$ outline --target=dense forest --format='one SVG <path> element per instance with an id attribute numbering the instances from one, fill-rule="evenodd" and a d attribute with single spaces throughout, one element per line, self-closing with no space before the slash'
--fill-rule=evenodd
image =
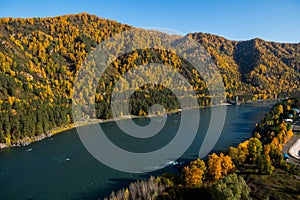
<path id="1" fill-rule="evenodd" d="M 240 95 L 246 98 L 255 99 L 261 99 L 273 97 L 277 97 L 284 94 L 299 90 L 300 54 L 300 43 L 296 44 L 288 44 L 265 41 L 257 38 L 247 41 L 231 41 L 221 37 L 209 34 L 200 33 L 188 34 L 201 43 L 213 58 L 223 75 L 223 79 L 225 83 L 229 98 L 233 95 Z"/>
<path id="2" fill-rule="evenodd" d="M 68 15 L 50 18 L 0 18 L 0 143 L 15 144 L 19 139 L 32 138 L 44 134 L 52 128 L 69 124 L 73 122 L 71 108 L 71 102 L 74 82 L 78 71 L 90 52 L 96 48 L 98 44 L 123 31 L 136 29 L 133 27 L 85 13 L 74 15 Z M 242 101 L 281 97 L 298 91 L 300 67 L 299 57 L 300 53 L 300 44 L 286 44 L 264 41 L 260 39 L 255 39 L 247 41 L 231 41 L 215 35 L 200 33 L 194 33 L 186 35 L 200 43 L 212 57 L 221 73 L 225 86 L 227 99 L 233 99 L 238 95 Z M 96 110 L 96 118 L 105 119 L 112 117 L 110 107 L 110 94 L 118 78 L 131 68 L 144 64 L 156 62 L 172 66 L 184 75 L 190 82 L 197 94 L 199 105 L 208 106 L 217 102 L 212 102 L 202 75 L 193 69 L 179 57 L 167 51 L 154 49 L 146 49 L 129 53 L 112 63 L 106 77 L 100 82 L 95 96 Z M 145 85 L 135 92 L 130 105 L 131 114 L 138 115 L 147 115 L 150 105 L 161 102 L 168 110 L 179 109 L 178 101 L 170 91 L 161 85 Z M 79 96 L 86 96 L 85 90 Z"/>

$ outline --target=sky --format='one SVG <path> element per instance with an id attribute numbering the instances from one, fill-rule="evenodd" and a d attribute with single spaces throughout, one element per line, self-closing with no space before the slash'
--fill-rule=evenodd
<path id="1" fill-rule="evenodd" d="M 44 0 L 0 0 L 0 17 L 46 17 L 87 12 L 101 17 L 110 19 L 137 27 L 154 27 L 170 29 L 185 34 L 192 32 L 202 32 L 216 34 L 234 40 L 246 40 L 258 37 L 268 41 L 287 42 L 291 42 L 296 43 L 300 42 L 300 0 L 235 0 L 231 1 L 219 0 L 201 0 L 185 1 L 174 0 L 170 1 L 166 0 L 141 0 L 137 1 L 129 0 L 107 0 L 103 1 L 99 0 L 52 0 L 48 1 Z"/>

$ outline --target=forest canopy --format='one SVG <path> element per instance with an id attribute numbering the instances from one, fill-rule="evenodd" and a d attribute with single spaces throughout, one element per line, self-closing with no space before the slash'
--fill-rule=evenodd
<path id="1" fill-rule="evenodd" d="M 13 144 L 20 139 L 41 135 L 52 128 L 72 123 L 71 100 L 74 81 L 77 73 L 90 52 L 96 48 L 98 44 L 121 32 L 135 28 L 131 26 L 84 13 L 73 15 L 67 15 L 49 18 L 0 18 L 0 143 Z M 227 99 L 234 99 L 237 95 L 241 101 L 283 97 L 299 91 L 299 82 L 300 64 L 299 60 L 300 50 L 300 44 L 288 44 L 264 41 L 258 38 L 247 41 L 231 41 L 219 36 L 202 33 L 193 33 L 186 35 L 200 43 L 211 56 L 221 73 L 225 86 Z M 180 71 L 184 72 L 196 91 L 200 106 L 208 106 L 212 104 L 206 85 L 201 76 L 182 62 L 178 57 L 165 51 L 153 50 L 143 50 L 129 54 L 111 64 L 112 69 L 108 74 L 112 76 L 102 80 L 95 96 L 96 108 L 96 117 L 103 119 L 111 118 L 109 97 L 104 91 L 111 90 L 115 83 L 115 79 L 126 72 L 130 67 L 140 64 L 146 64 L 157 60 L 164 64 L 171 65 Z M 139 101 L 131 101 L 131 112 L 135 115 L 147 115 L 149 106 L 158 101 L 164 102 L 169 110 L 178 108 L 177 100 L 169 90 L 159 85 L 146 85 L 134 93 Z"/>

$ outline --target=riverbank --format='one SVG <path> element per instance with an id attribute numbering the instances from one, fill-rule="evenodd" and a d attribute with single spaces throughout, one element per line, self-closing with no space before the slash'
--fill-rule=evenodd
<path id="1" fill-rule="evenodd" d="M 12 144 L 9 145 L 4 143 L 0 143 L 0 149 L 2 149 L 12 147 L 17 147 L 26 146 L 34 142 L 37 142 L 43 140 L 43 139 L 52 137 L 52 136 L 72 129 L 78 127 L 86 126 L 99 123 L 111 122 L 112 121 L 128 119 L 128 118 L 131 118 L 129 116 L 123 116 L 123 117 L 116 119 L 109 119 L 105 120 L 101 119 L 96 119 L 84 121 L 76 123 L 69 124 L 64 126 L 56 127 L 38 136 L 28 137 L 18 140 Z M 133 118 L 135 118 L 135 116 L 131 117 L 132 119 Z"/>
<path id="2" fill-rule="evenodd" d="M 16 141 L 11 144 L 0 143 L 0 149 L 8 148 L 13 147 L 17 147 L 26 146 L 34 142 L 37 142 L 47 138 L 53 137 L 52 136 L 72 129 L 78 127 L 86 126 L 96 124 L 104 123 L 123 120 L 130 119 L 134 119 L 147 117 L 150 118 L 157 117 L 165 115 L 179 113 L 177 112 L 183 111 L 183 109 L 178 109 L 176 110 L 172 110 L 168 112 L 161 114 L 153 114 L 145 116 L 143 116 L 125 115 L 117 118 L 103 119 L 90 119 L 81 121 L 76 123 L 72 123 L 64 126 L 56 127 L 40 135 L 31 137 L 26 137 L 22 139 L 20 139 Z M 198 107 L 185 109 L 184 110 L 189 110 L 199 108 L 197 109 L 212 107 L 212 106 L 202 106 Z M 219 105 L 215 105 L 218 106 L 226 106 L 221 104 Z"/>
<path id="3" fill-rule="evenodd" d="M 31 137 L 26 137 L 22 139 L 20 139 L 16 141 L 11 144 L 0 143 L 0 149 L 8 148 L 13 147 L 17 147 L 26 146 L 34 142 L 37 142 L 68 130 L 78 127 L 86 126 L 94 124 L 104 123 L 123 120 L 128 119 L 141 118 L 146 117 L 150 118 L 157 117 L 164 115 L 168 115 L 177 113 L 183 110 L 183 109 L 178 109 L 176 110 L 172 110 L 168 112 L 161 114 L 153 114 L 146 116 L 142 116 L 126 115 L 118 118 L 102 119 L 91 119 L 70 124 L 64 126 L 56 127 L 40 135 Z M 218 106 L 236 106 L 228 103 L 221 103 L 223 104 L 218 104 L 210 106 L 202 106 L 185 109 L 184 109 L 185 110 L 198 109 L 208 108 Z M 254 100 L 256 101 L 251 100 L 243 103 L 250 103 L 261 102 L 263 101 L 261 100 Z M 265 99 L 267 100 L 263 100 L 264 102 L 269 101 L 274 101 L 274 99 Z"/>
<path id="4" fill-rule="evenodd" d="M 13 147 L 17 147 L 26 146 L 34 142 L 37 142 L 43 140 L 43 139 L 52 137 L 52 136 L 72 129 L 78 127 L 88 126 L 88 125 L 104 123 L 129 119 L 140 118 L 146 117 L 144 116 L 140 116 L 126 115 L 118 118 L 102 119 L 92 119 L 75 123 L 69 124 L 64 126 L 56 127 L 38 136 L 28 137 L 23 138 L 16 141 L 12 144 L 10 144 L 0 143 L 0 149 L 8 148 Z M 182 111 L 182 109 L 178 110 L 171 111 L 167 113 L 164 114 L 173 114 Z M 148 115 L 149 118 L 158 117 L 162 115 L 158 115 L 152 114 L 154 115 Z M 194 108 L 189 108 L 192 109 Z"/>

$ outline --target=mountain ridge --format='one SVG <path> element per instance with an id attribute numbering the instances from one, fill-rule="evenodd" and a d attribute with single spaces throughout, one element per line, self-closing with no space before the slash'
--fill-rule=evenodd
<path id="1" fill-rule="evenodd" d="M 87 15 L 96 17 L 101 20 L 107 20 L 121 24 L 130 26 L 136 28 L 138 28 L 132 25 L 124 23 L 119 22 L 116 20 L 106 18 L 93 14 L 86 12 L 80 12 L 82 13 L 66 14 L 56 16 L 52 16 L 34 17 L 25 17 L 27 18 L 19 17 L 13 17 L 9 16 L 5 17 L 0 17 L 0 21 L 3 19 L 13 19 L 11 20 L 18 19 L 40 19 L 45 20 L 53 18 L 62 17 L 72 17 L 80 15 Z M 234 42 L 240 42 L 254 40 L 258 40 L 266 42 L 271 42 L 283 44 L 300 44 L 300 40 L 299 42 L 281 42 L 273 40 L 267 40 L 259 37 L 255 37 L 247 39 L 229 39 L 225 36 L 222 36 L 215 33 L 203 32 L 199 31 L 197 32 L 191 32 L 186 34 L 186 35 L 191 34 L 196 34 L 196 33 L 200 34 L 209 35 L 222 38 Z"/>

